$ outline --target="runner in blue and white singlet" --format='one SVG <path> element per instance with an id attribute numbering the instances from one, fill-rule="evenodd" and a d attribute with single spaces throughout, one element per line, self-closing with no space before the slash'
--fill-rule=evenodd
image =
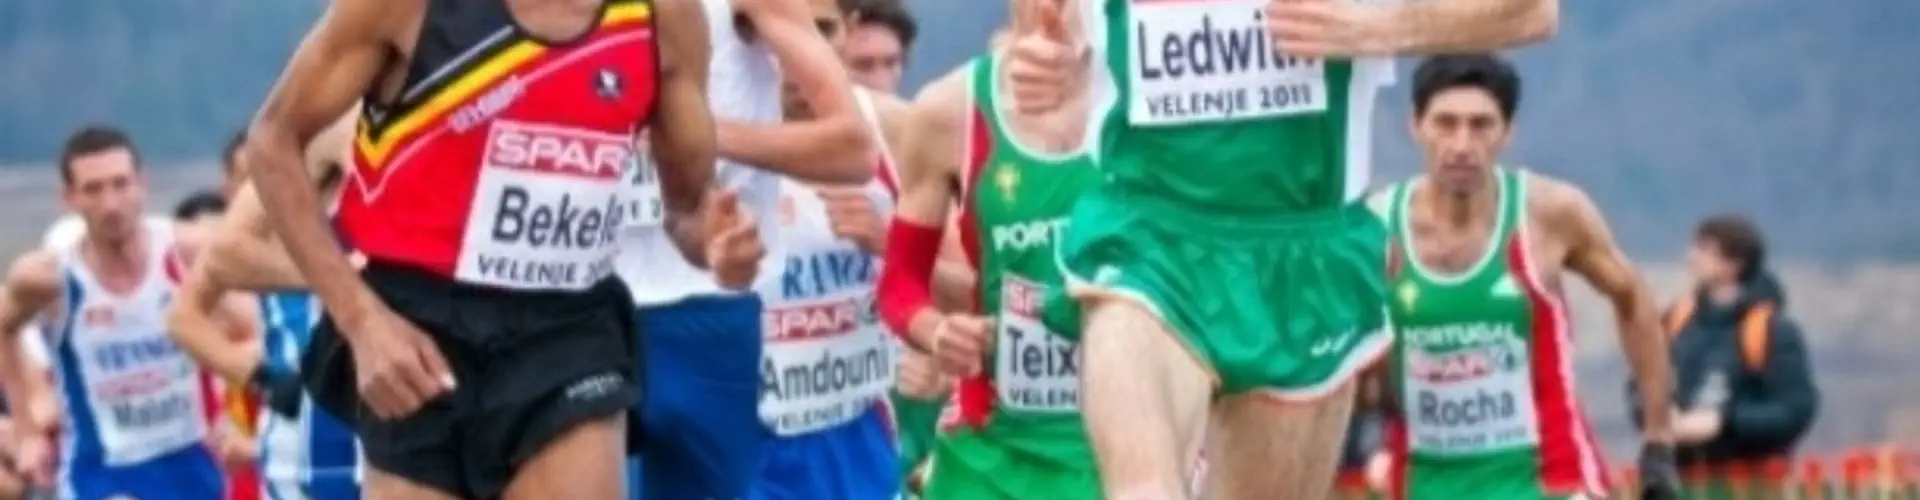
<path id="1" fill-rule="evenodd" d="M 303 392 L 298 416 L 290 417 L 271 411 L 262 412 L 259 456 L 266 498 L 273 500 L 350 500 L 359 498 L 360 464 L 358 443 L 351 428 L 319 408 Z M 295 373 L 311 338 L 311 329 L 321 316 L 321 305 L 310 291 L 281 291 L 261 294 L 259 298 L 263 323 L 263 362 L 287 373 Z"/>
<path id="2" fill-rule="evenodd" d="M 717 124 L 716 185 L 737 195 L 742 209 L 758 223 L 757 235 L 766 252 L 752 283 L 721 284 L 714 275 L 687 263 L 661 225 L 664 212 L 658 179 L 651 164 L 631 169 L 630 211 L 620 235 L 621 252 L 614 267 L 629 287 L 637 307 L 635 323 L 643 338 L 643 396 L 637 419 L 644 429 L 629 434 L 641 451 L 640 480 L 631 489 L 641 498 L 745 498 L 760 468 L 770 434 L 758 417 L 764 298 L 778 295 L 784 266 L 781 231 L 776 216 L 783 175 L 812 180 L 864 180 L 871 174 L 871 142 L 851 98 L 852 84 L 830 46 L 814 33 L 814 25 L 798 5 L 808 0 L 701 0 L 711 43 L 707 97 Z M 814 71 L 797 72 L 795 83 L 819 112 L 807 122 L 784 122 L 781 111 L 782 68 L 806 68 Z"/>
<path id="3" fill-rule="evenodd" d="M 891 159 L 883 150 L 875 178 L 861 186 L 822 186 L 784 179 L 778 213 L 785 264 L 777 292 L 766 292 L 765 333 L 759 413 L 764 425 L 775 434 L 749 500 L 801 500 L 821 498 L 894 498 L 901 484 L 886 402 L 894 380 L 897 344 L 875 312 L 875 292 L 881 263 L 877 251 L 836 233 L 830 198 L 851 204 L 863 197 L 875 224 L 890 218 L 895 194 Z M 861 91 L 855 94 L 868 120 L 880 129 L 871 96 Z"/>
<path id="4" fill-rule="evenodd" d="M 144 500 L 168 499 L 199 500 L 220 497 L 224 480 L 211 452 L 203 445 L 209 430 L 203 413 L 211 402 L 198 367 L 186 354 L 177 349 L 165 330 L 165 314 L 180 273 L 170 232 L 165 225 L 144 224 L 149 252 L 145 275 L 134 288 L 122 294 L 106 289 L 81 258 L 81 244 L 55 250 L 59 264 L 62 295 L 50 344 L 59 392 L 67 403 L 61 429 L 57 468 L 58 498 L 95 499 L 123 495 Z"/>

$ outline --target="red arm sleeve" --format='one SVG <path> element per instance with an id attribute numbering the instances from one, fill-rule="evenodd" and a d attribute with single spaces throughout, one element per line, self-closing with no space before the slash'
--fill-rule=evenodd
<path id="1" fill-rule="evenodd" d="M 915 314 L 932 306 L 931 284 L 933 271 L 941 243 L 942 228 L 938 226 L 926 226 L 895 216 L 891 222 L 887 236 L 887 243 L 883 256 L 884 265 L 878 284 L 879 314 L 889 329 L 911 346 L 923 349 L 927 346 L 918 346 L 908 333 Z"/>

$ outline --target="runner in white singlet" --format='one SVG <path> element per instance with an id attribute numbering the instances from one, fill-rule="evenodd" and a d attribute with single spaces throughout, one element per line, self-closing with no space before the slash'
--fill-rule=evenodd
<path id="1" fill-rule="evenodd" d="M 47 314 L 55 333 L 51 340 L 58 395 L 66 405 L 58 422 L 39 421 L 34 411 L 22 420 L 19 465 L 36 487 L 52 490 L 60 498 L 91 499 L 121 496 L 149 499 L 217 499 L 223 487 L 220 471 L 203 443 L 208 431 L 205 417 L 212 395 L 199 369 L 166 336 L 163 315 L 182 267 L 169 226 L 146 223 L 140 214 L 145 191 L 131 143 L 121 131 L 88 127 L 69 138 L 62 170 L 65 198 L 87 221 L 87 227 L 77 244 L 28 252 L 13 262 L 5 282 L 9 301 L 0 302 L 0 334 L 16 334 L 38 315 Z M 40 375 L 29 367 L 4 372 L 8 397 L 15 407 L 46 398 L 44 384 L 27 382 Z M 17 338 L 0 340 L 0 366 L 23 367 Z M 47 439 L 58 430 L 58 451 Z"/>
<path id="2" fill-rule="evenodd" d="M 615 270 L 627 283 L 638 305 L 637 325 L 643 337 L 644 390 L 640 412 L 644 442 L 635 443 L 642 452 L 641 481 L 630 489 L 643 498 L 741 498 L 757 473 L 765 443 L 772 436 L 759 417 L 762 297 L 777 294 L 784 267 L 776 210 L 782 175 L 810 181 L 861 182 L 871 177 L 872 144 L 849 90 L 852 86 L 834 51 L 815 29 L 801 0 L 703 0 L 712 44 L 708 92 L 715 117 L 719 160 L 716 181 L 735 194 L 758 224 L 758 239 L 768 250 L 754 276 L 716 276 L 687 264 L 662 228 L 660 187 L 650 163 L 631 170 L 634 192 Z M 780 96 L 783 67 L 818 112 L 813 120 L 783 123 Z"/>

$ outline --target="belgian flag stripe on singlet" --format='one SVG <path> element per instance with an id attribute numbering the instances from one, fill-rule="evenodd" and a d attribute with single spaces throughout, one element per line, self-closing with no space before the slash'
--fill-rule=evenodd
<path id="1" fill-rule="evenodd" d="M 354 149 L 367 169 L 377 171 L 384 168 L 396 145 L 410 142 L 448 114 L 529 64 L 543 60 L 541 56 L 548 53 L 548 46 L 538 41 L 516 36 L 503 39 L 504 48 L 482 49 L 484 55 L 467 60 L 451 72 L 454 76 L 415 105 L 403 107 L 380 124 L 372 123 L 366 115 L 361 118 Z M 648 21 L 651 14 L 650 5 L 643 2 L 620 2 L 608 8 L 595 31 Z"/>

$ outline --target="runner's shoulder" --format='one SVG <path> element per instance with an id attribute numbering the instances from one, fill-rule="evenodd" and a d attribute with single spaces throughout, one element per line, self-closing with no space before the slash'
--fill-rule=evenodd
<path id="1" fill-rule="evenodd" d="M 1526 208 L 1528 215 L 1550 231 L 1565 236 L 1574 236 L 1590 232 L 1604 224 L 1596 204 L 1584 190 L 1573 183 L 1531 170 L 1521 172 L 1527 193 Z"/>
<path id="2" fill-rule="evenodd" d="M 959 143 L 969 112 L 970 92 L 964 70 L 956 70 L 937 79 L 923 87 L 910 105 L 908 127 L 914 135 L 926 140 Z"/>
<path id="3" fill-rule="evenodd" d="M 966 63 L 953 69 L 925 85 L 915 97 L 911 105 L 915 110 L 941 112 L 956 112 L 951 119 L 957 121 L 964 117 L 965 108 L 970 100 L 972 90 L 970 84 L 972 63 Z"/>
<path id="4" fill-rule="evenodd" d="M 28 251 L 19 256 L 10 264 L 6 277 L 7 288 L 10 294 L 51 295 L 58 287 L 60 260 L 58 253 L 54 249 L 41 248 Z"/>
<path id="5" fill-rule="evenodd" d="M 870 99 L 874 106 L 882 136 L 883 144 L 894 150 L 894 145 L 902 138 L 909 127 L 908 122 L 910 118 L 911 104 L 897 96 L 887 93 L 866 90 L 862 90 Z"/>

